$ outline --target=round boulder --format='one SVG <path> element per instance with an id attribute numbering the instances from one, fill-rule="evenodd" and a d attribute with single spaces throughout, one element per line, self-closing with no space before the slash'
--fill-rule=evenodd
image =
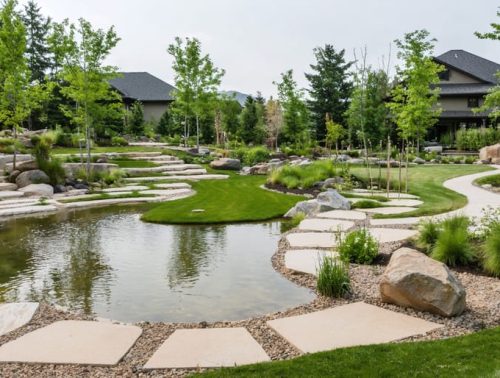
<path id="1" fill-rule="evenodd" d="M 31 170 L 29 171 L 23 172 L 18 175 L 16 179 L 16 183 L 19 188 L 22 188 L 32 184 L 46 184 L 50 183 L 50 179 L 44 171 L 38 170 Z"/>
<path id="2" fill-rule="evenodd" d="M 237 159 L 224 158 L 216 160 L 215 160 L 210 163 L 210 165 L 213 169 L 228 170 L 240 170 L 241 168 L 241 161 Z"/>
<path id="3" fill-rule="evenodd" d="M 380 281 L 380 290 L 382 301 L 405 307 L 410 307 L 421 311 L 425 311 L 448 317 L 460 315 L 464 311 L 466 304 L 466 292 L 459 280 L 454 276 L 447 266 L 428 257 L 424 254 L 408 248 L 403 248 L 395 251 Z"/>

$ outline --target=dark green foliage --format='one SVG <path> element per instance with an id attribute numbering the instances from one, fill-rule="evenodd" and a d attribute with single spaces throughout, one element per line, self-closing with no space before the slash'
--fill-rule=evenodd
<path id="1" fill-rule="evenodd" d="M 353 203 L 352 206 L 353 209 L 357 209 L 355 208 L 362 209 L 377 208 L 384 207 L 384 205 L 379 203 L 378 202 L 373 200 L 365 199 L 366 200 L 361 200 Z"/>
<path id="2" fill-rule="evenodd" d="M 349 267 L 348 263 L 343 262 L 333 257 L 325 256 L 322 261 L 320 261 L 319 266 L 317 284 L 317 290 L 322 295 L 334 298 L 340 298 L 349 293 L 351 288 L 349 274 Z"/>
<path id="3" fill-rule="evenodd" d="M 115 136 L 111 138 L 111 145 L 114 146 L 126 146 L 129 144 L 127 140 L 124 138 L 119 136 Z"/>
<path id="4" fill-rule="evenodd" d="M 314 48 L 314 53 L 316 60 L 316 64 L 310 66 L 313 72 L 305 75 L 310 84 L 308 105 L 312 114 L 312 118 L 315 126 L 317 140 L 321 141 L 325 139 L 326 133 L 325 118 L 326 114 L 330 114 L 334 122 L 339 124 L 346 125 L 344 115 L 347 110 L 352 89 L 352 84 L 349 80 L 349 70 L 354 62 L 346 62 L 345 57 L 345 50 L 336 51 L 332 45 L 327 44 L 323 47 Z"/>
<path id="5" fill-rule="evenodd" d="M 461 129 L 457 131 L 455 138 L 456 147 L 460 150 L 478 150 L 486 146 L 492 145 L 496 143 L 500 142 L 500 130 L 493 127 L 489 128 L 482 128 L 478 129 L 474 128 L 468 129 Z"/>
<path id="6" fill-rule="evenodd" d="M 483 266 L 485 271 L 495 276 L 500 277 L 500 223 L 495 223 L 492 227 L 485 241 L 484 246 Z"/>
<path id="7" fill-rule="evenodd" d="M 165 136 L 173 136 L 174 134 L 174 124 L 172 115 L 170 110 L 168 108 L 163 114 L 159 121 L 157 125 L 156 131 L 158 135 Z"/>
<path id="8" fill-rule="evenodd" d="M 232 152 L 231 156 L 234 158 L 239 159 L 243 164 L 247 166 L 251 166 L 269 160 L 270 154 L 268 149 L 264 147 L 260 147 L 246 148 L 242 147 Z"/>
<path id="9" fill-rule="evenodd" d="M 31 141 L 33 145 L 33 154 L 40 170 L 44 171 L 50 179 L 50 183 L 53 185 L 61 184 L 64 180 L 66 175 L 63 167 L 61 161 L 55 158 L 51 158 L 51 152 L 55 137 L 48 133 L 40 136 L 36 136 L 32 137 Z"/>
<path id="10" fill-rule="evenodd" d="M 43 160 L 38 163 L 40 169 L 45 172 L 50 179 L 50 184 L 55 185 L 63 183 L 65 179 L 66 175 L 65 171 L 60 160 L 56 158 L 52 158 L 49 160 Z"/>
<path id="11" fill-rule="evenodd" d="M 427 220 L 429 221 L 424 221 L 420 223 L 419 230 L 419 235 L 417 241 L 417 246 L 420 248 L 425 250 L 427 254 L 431 252 L 435 245 L 440 233 L 441 229 L 440 224 L 431 220 Z"/>
<path id="12" fill-rule="evenodd" d="M 262 136 L 263 134 L 261 129 L 262 121 L 262 117 L 263 113 L 260 111 L 260 105 L 252 96 L 248 96 L 243 109 L 241 113 L 241 124 L 239 132 L 239 136 L 242 141 L 246 144 L 251 144 L 258 143 L 262 142 Z"/>
<path id="13" fill-rule="evenodd" d="M 137 101 L 132 104 L 129 113 L 129 125 L 130 133 L 137 136 L 141 136 L 144 135 L 145 128 L 144 115 L 144 111 L 142 103 Z"/>
<path id="14" fill-rule="evenodd" d="M 346 262 L 351 262 L 359 264 L 371 264 L 379 252 L 377 240 L 372 236 L 366 228 L 362 228 L 349 233 L 343 240 L 341 240 L 338 246 L 338 251 L 341 259 Z"/>
<path id="15" fill-rule="evenodd" d="M 434 247 L 432 250 L 431 257 L 448 265 L 453 267 L 459 265 L 469 265 L 474 259 L 474 252 L 473 252 L 470 240 L 470 235 L 468 229 L 470 222 L 467 217 L 459 216 L 454 216 L 442 222 L 442 230 L 439 234 Z"/>
<path id="16" fill-rule="evenodd" d="M 224 98 L 219 101 L 219 107 L 221 112 L 222 118 L 222 125 L 223 129 L 227 132 L 230 137 L 233 137 L 237 135 L 240 128 L 241 120 L 240 115 L 242 111 L 242 108 L 239 102 L 233 98 Z"/>

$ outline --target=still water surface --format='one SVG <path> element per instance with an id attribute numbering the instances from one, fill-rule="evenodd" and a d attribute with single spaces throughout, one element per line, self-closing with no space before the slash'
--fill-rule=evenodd
<path id="1" fill-rule="evenodd" d="M 270 259 L 276 249 L 280 233 L 280 222 L 252 224 L 205 226 L 181 226 L 148 224 L 140 221 L 141 210 L 137 208 L 98 209 L 62 214 L 44 218 L 16 220 L 0 224 L 0 301 L 46 301 L 99 316 L 127 322 L 144 321 L 191 322 L 240 319 L 286 309 L 309 301 L 314 297 L 308 290 L 297 286 L 285 279 L 272 268 Z"/>

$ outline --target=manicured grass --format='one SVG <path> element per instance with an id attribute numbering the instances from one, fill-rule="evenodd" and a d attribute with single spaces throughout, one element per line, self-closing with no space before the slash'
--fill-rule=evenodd
<path id="1" fill-rule="evenodd" d="M 433 215 L 458 209 L 463 207 L 467 204 L 467 200 L 465 196 L 443 187 L 443 183 L 449 179 L 456 177 L 493 170 L 491 167 L 479 165 L 424 165 L 424 166 L 409 167 L 409 193 L 417 195 L 424 203 L 417 210 L 397 215 L 377 215 L 378 218 L 412 217 L 416 216 Z M 351 167 L 351 173 L 360 179 L 367 181 L 367 173 L 365 168 L 359 167 Z M 392 181 L 391 190 L 397 190 L 398 187 L 396 179 L 398 176 L 398 169 L 394 167 L 391 171 Z M 378 177 L 378 169 L 372 171 L 373 177 Z M 386 169 L 382 169 L 382 178 L 386 178 Z M 404 178 L 404 169 L 403 171 L 403 180 Z"/>
<path id="2" fill-rule="evenodd" d="M 266 177 L 256 176 L 241 176 L 232 174 L 228 180 L 209 180 L 192 183 L 193 189 L 197 191 L 196 196 L 163 204 L 145 213 L 142 218 L 145 221 L 159 223 L 186 224 L 202 224 L 259 221 L 267 220 L 283 216 L 295 203 L 304 199 L 303 197 L 286 195 L 272 192 L 258 188 L 266 182 Z M 192 212 L 196 209 L 203 209 L 205 212 Z M 217 172 L 226 174 L 228 172 Z"/>
<path id="3" fill-rule="evenodd" d="M 147 161 L 140 160 L 122 159 L 111 159 L 113 160 L 108 161 L 113 164 L 117 164 L 120 168 L 147 168 L 160 166 L 158 164 Z"/>
<path id="4" fill-rule="evenodd" d="M 484 185 L 489 184 L 496 188 L 499 188 L 500 186 L 500 174 L 496 175 L 494 175 L 486 177 L 481 178 L 475 181 L 479 185 Z"/>
<path id="5" fill-rule="evenodd" d="M 445 340 L 366 346 L 340 349 L 332 351 L 308 355 L 288 361 L 258 364 L 228 369 L 215 370 L 193 376 L 214 377 L 451 377 L 497 377 L 500 371 L 500 327 L 465 336 Z"/>

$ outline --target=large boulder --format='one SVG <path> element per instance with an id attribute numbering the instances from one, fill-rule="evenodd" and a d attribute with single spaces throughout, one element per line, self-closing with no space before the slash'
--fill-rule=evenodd
<path id="1" fill-rule="evenodd" d="M 320 193 L 317 197 L 317 201 L 320 206 L 320 212 L 333 210 L 336 209 L 346 210 L 350 210 L 351 206 L 350 202 L 346 198 L 339 194 L 336 190 L 328 189 L 327 191 Z"/>
<path id="2" fill-rule="evenodd" d="M 395 251 L 380 281 L 380 290 L 382 301 L 433 313 L 448 317 L 459 315 L 464 311 L 466 304 L 466 292 L 461 283 L 443 263 L 436 261 L 417 251 L 407 248 L 403 248 Z"/>
<path id="3" fill-rule="evenodd" d="M 494 164 L 500 164 L 500 143 L 494 145 L 485 147 L 480 150 L 479 159 L 482 161 L 487 161 Z"/>
<path id="4" fill-rule="evenodd" d="M 314 200 L 311 200 L 299 202 L 291 209 L 284 215 L 284 217 L 289 218 L 291 218 L 301 213 L 307 216 L 312 216 L 318 213 L 320 209 L 320 206 L 317 200 L 313 199 Z"/>
<path id="5" fill-rule="evenodd" d="M 46 184 L 50 183 L 50 179 L 44 171 L 38 170 L 31 170 L 29 171 L 23 172 L 18 175 L 15 180 L 16 183 L 19 188 L 22 188 L 32 184 Z"/>
<path id="6" fill-rule="evenodd" d="M 28 196 L 35 196 L 46 197 L 50 198 L 54 195 L 54 190 L 52 186 L 45 184 L 32 184 L 19 189 L 19 191 L 23 192 Z"/>
<path id="7" fill-rule="evenodd" d="M 224 158 L 216 160 L 215 160 L 210 163 L 210 165 L 213 169 L 228 170 L 240 170 L 241 168 L 241 161 L 237 159 Z"/>

